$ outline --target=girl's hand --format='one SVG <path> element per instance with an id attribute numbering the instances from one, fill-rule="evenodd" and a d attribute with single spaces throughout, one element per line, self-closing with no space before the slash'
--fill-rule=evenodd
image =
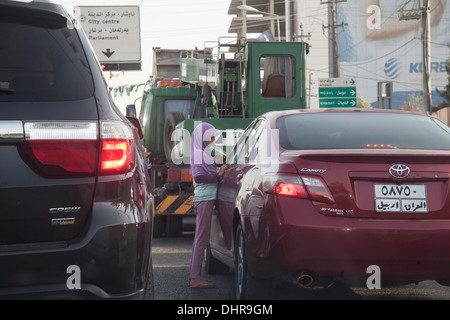
<path id="1" fill-rule="evenodd" d="M 227 165 L 225 164 L 223 164 L 220 168 L 218 173 L 220 177 L 221 176 L 222 176 L 226 169 L 227 169 Z"/>

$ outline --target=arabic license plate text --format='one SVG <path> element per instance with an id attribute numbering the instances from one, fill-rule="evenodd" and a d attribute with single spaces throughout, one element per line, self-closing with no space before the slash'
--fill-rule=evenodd
<path id="1" fill-rule="evenodd" d="M 426 185 L 407 185 L 385 184 L 374 184 L 375 211 L 380 212 L 394 212 L 417 213 L 428 213 L 428 206 L 426 194 Z"/>

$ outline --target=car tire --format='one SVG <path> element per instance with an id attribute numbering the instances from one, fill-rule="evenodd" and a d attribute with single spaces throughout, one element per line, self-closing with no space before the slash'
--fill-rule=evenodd
<path id="1" fill-rule="evenodd" d="M 235 292 L 237 300 L 256 300 L 254 299 L 262 300 L 273 299 L 274 291 L 274 286 L 271 280 L 263 279 L 258 279 L 252 276 L 248 267 L 245 244 L 245 237 L 241 225 L 239 224 L 236 231 L 235 252 Z"/>
<path id="2" fill-rule="evenodd" d="M 171 138 L 172 138 L 172 133 L 174 132 L 176 125 L 185 120 L 183 113 L 179 112 L 173 112 L 169 113 L 165 121 L 164 128 L 164 134 L 163 138 L 164 146 L 164 151 L 167 162 L 171 160 L 171 156 L 172 150 L 174 146 L 174 143 Z"/>
<path id="3" fill-rule="evenodd" d="M 146 284 L 144 289 L 144 293 L 143 300 L 154 300 L 154 281 L 153 270 L 152 257 L 150 257 L 148 264 L 149 264 L 148 269 L 148 276 Z"/>
<path id="4" fill-rule="evenodd" d="M 229 267 L 224 264 L 220 261 L 213 257 L 210 246 L 209 244 L 205 250 L 205 266 L 204 268 L 206 273 L 211 274 L 225 274 L 229 272 Z"/>

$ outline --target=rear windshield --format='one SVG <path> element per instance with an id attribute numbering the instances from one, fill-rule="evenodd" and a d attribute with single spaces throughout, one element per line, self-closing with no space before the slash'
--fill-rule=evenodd
<path id="1" fill-rule="evenodd" d="M 93 95 L 93 82 L 84 52 L 76 32 L 66 27 L 48 28 L 31 24 L 24 21 L 20 23 L 8 23 L 6 18 L 0 16 L 0 102 L 31 101 L 61 101 L 85 99 Z"/>
<path id="2" fill-rule="evenodd" d="M 403 114 L 383 114 L 358 112 L 340 113 L 297 114 L 282 117 L 278 119 L 276 125 L 279 130 L 280 144 L 284 149 L 294 150 L 303 149 L 345 149 L 376 148 L 399 149 L 421 149 L 450 150 L 450 129 L 441 122 L 433 118 L 419 115 Z"/>

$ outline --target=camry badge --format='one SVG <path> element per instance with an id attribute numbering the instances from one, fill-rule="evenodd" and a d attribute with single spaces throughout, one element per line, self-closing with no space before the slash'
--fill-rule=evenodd
<path id="1" fill-rule="evenodd" d="M 396 165 L 392 165 L 389 169 L 389 174 L 395 178 L 400 178 L 398 179 L 405 178 L 410 175 L 410 168 L 407 166 L 403 164 L 394 164 Z"/>

